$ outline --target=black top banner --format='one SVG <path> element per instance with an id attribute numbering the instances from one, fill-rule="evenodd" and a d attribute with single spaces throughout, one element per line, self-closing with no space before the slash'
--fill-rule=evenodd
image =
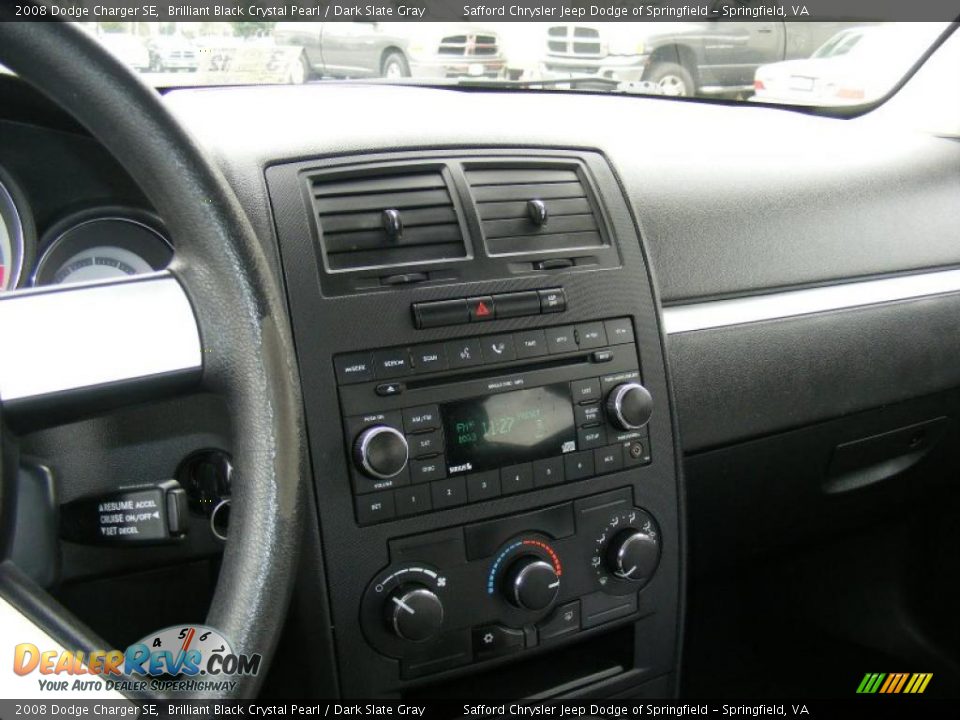
<path id="1" fill-rule="evenodd" d="M 620 0 L 517 2 L 493 0 L 363 0 L 352 2 L 317 0 L 97 0 L 2 0 L 13 7 L 4 17 L 15 20 L 134 21 L 146 22 L 179 21 L 425 22 L 434 21 L 561 22 L 624 22 L 721 21 L 754 22 L 842 20 L 865 21 L 952 21 L 960 17 L 960 0 L 785 0 L 705 0 L 701 2 L 682 0 Z"/>

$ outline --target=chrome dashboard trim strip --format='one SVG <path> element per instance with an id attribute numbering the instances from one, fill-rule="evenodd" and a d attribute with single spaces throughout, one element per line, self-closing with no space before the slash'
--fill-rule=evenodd
<path id="1" fill-rule="evenodd" d="M 676 334 L 744 324 L 768 320 L 775 320 L 917 298 L 960 291 L 960 268 L 907 275 L 721 300 L 665 307 L 663 313 L 665 333 Z"/>
<path id="2" fill-rule="evenodd" d="M 167 271 L 127 279 L 86 284 L 50 286 L 0 295 L 0 327 L 3 333 L 3 349 L 0 353 L 0 401 L 13 401 L 178 373 L 201 370 L 203 364 L 199 329 L 190 303 L 178 280 Z"/>

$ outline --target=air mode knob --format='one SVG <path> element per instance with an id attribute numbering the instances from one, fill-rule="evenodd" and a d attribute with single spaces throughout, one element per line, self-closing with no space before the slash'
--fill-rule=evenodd
<path id="1" fill-rule="evenodd" d="M 407 464 L 409 449 L 404 435 L 394 428 L 383 425 L 376 425 L 366 429 L 358 435 L 354 445 L 354 460 L 359 470 L 369 477 L 380 479 L 388 479 L 400 473 Z"/>
<path id="2" fill-rule="evenodd" d="M 519 608 L 532 611 L 542 610 L 550 606 L 555 600 L 559 590 L 560 580 L 553 566 L 545 560 L 535 555 L 528 555 L 517 559 L 509 568 L 504 579 L 504 592 L 509 602 Z"/>
<path id="3" fill-rule="evenodd" d="M 644 582 L 652 576 L 658 566 L 660 549 L 658 540 L 653 536 L 641 530 L 633 528 L 628 528 L 617 534 L 609 544 L 606 555 L 606 565 L 614 576 L 622 580 L 638 582 Z"/>
<path id="4" fill-rule="evenodd" d="M 424 585 L 412 584 L 400 587 L 390 595 L 385 608 L 387 625 L 392 632 L 401 639 L 413 642 L 424 642 L 436 636 L 442 626 L 444 611 L 442 603 L 437 595 Z"/>
<path id="5" fill-rule="evenodd" d="M 625 430 L 635 430 L 644 426 L 650 419 L 653 408 L 653 400 L 648 390 L 638 382 L 627 382 L 616 386 L 607 396 L 606 407 L 610 420 L 619 428 Z"/>

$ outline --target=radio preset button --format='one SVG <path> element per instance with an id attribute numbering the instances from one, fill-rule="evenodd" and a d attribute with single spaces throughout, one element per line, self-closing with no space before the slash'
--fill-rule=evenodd
<path id="1" fill-rule="evenodd" d="M 413 460 L 410 464 L 411 481 L 415 484 L 439 480 L 445 478 L 445 461 L 443 456 L 439 455 L 435 457 L 421 460 Z"/>
<path id="2" fill-rule="evenodd" d="M 634 333 L 632 324 L 630 318 L 617 318 L 619 319 L 608 320 L 604 323 L 609 344 L 614 345 L 634 343 Z"/>
<path id="3" fill-rule="evenodd" d="M 567 481 L 572 481 L 581 480 L 589 477 L 594 474 L 594 460 L 592 451 L 586 451 L 582 452 L 578 452 L 564 456 L 564 462 L 566 477 Z"/>
<path id="4" fill-rule="evenodd" d="M 502 468 L 500 472 L 501 490 L 504 495 L 530 490 L 534 488 L 533 473 L 533 467 L 530 462 Z"/>
<path id="5" fill-rule="evenodd" d="M 601 422 L 602 418 L 601 406 L 599 402 L 587 405 L 578 405 L 574 406 L 574 410 L 575 422 L 578 427 L 595 424 Z"/>
<path id="6" fill-rule="evenodd" d="M 467 500 L 465 477 L 458 477 L 434 482 L 430 486 L 434 509 L 440 509 L 465 504 Z"/>
<path id="7" fill-rule="evenodd" d="M 620 445 L 612 445 L 610 446 L 598 448 L 594 450 L 594 458 L 595 470 L 597 474 L 603 474 L 617 471 L 623 468 L 623 447 Z"/>
<path id="8" fill-rule="evenodd" d="M 562 483 L 564 479 L 563 464 L 563 457 L 555 457 L 533 462 L 533 469 L 534 483 L 536 487 L 540 487 Z"/>
<path id="9" fill-rule="evenodd" d="M 514 334 L 517 356 L 519 358 L 529 358 L 542 356 L 548 354 L 547 342 L 545 334 L 543 330 L 533 330 L 531 331 L 519 332 Z"/>
<path id="10" fill-rule="evenodd" d="M 577 446 L 580 450 L 584 450 L 596 448 L 603 446 L 606 442 L 606 430 L 601 424 L 589 427 L 579 428 L 578 431 Z"/>
<path id="11" fill-rule="evenodd" d="M 439 372 L 447 369 L 448 365 L 443 344 L 438 343 L 413 346 L 412 351 L 413 369 L 415 373 Z"/>
<path id="12" fill-rule="evenodd" d="M 336 374 L 338 382 L 342 384 L 352 384 L 372 380 L 374 376 L 372 362 L 370 353 L 353 353 L 351 354 L 337 356 L 334 361 Z"/>
<path id="13" fill-rule="evenodd" d="M 430 492 L 430 487 L 426 485 L 415 485 L 394 491 L 396 512 L 397 516 L 402 517 L 408 516 L 424 512 L 430 511 L 432 507 Z"/>
<path id="14" fill-rule="evenodd" d="M 444 448 L 443 437 L 439 430 L 432 430 L 423 433 L 407 436 L 407 444 L 409 445 L 411 455 L 416 458 L 437 454 L 442 452 Z"/>
<path id="15" fill-rule="evenodd" d="M 606 335 L 602 321 L 582 324 L 576 326 L 576 333 L 579 347 L 582 349 L 591 349 L 603 347 L 607 345 Z"/>
<path id="16" fill-rule="evenodd" d="M 403 426 L 407 433 L 418 432 L 424 430 L 435 429 L 440 427 L 439 411 L 438 405 L 426 405 L 402 410 Z"/>
<path id="17" fill-rule="evenodd" d="M 546 329 L 547 345 L 550 354 L 556 354 L 569 352 L 577 350 L 577 346 L 574 333 L 573 326 L 564 326 L 562 327 Z"/>
<path id="18" fill-rule="evenodd" d="M 360 525 L 367 525 L 386 521 L 395 518 L 395 500 L 392 492 L 380 493 L 362 496 L 356 500 L 357 519 Z"/>
<path id="19" fill-rule="evenodd" d="M 486 471 L 488 472 L 477 473 L 466 477 L 468 500 L 472 503 L 490 499 L 497 497 L 501 494 L 501 486 L 499 474 L 497 470 Z"/>
<path id="20" fill-rule="evenodd" d="M 456 341 L 451 341 L 445 344 L 446 353 L 451 368 L 460 368 L 478 365 L 482 363 L 482 353 L 480 343 L 477 338 L 469 338 Z"/>
<path id="21" fill-rule="evenodd" d="M 411 371 L 411 366 L 410 359 L 406 348 L 379 351 L 374 353 L 374 369 L 377 378 L 386 379 L 408 375 Z"/>
<path id="22" fill-rule="evenodd" d="M 592 402 L 599 400 L 601 396 L 600 383 L 596 377 L 591 379 L 580 380 L 571 382 L 571 395 L 574 403 Z"/>
<path id="23" fill-rule="evenodd" d="M 509 334 L 502 334 L 481 338 L 483 359 L 485 363 L 494 363 L 510 361 L 516 359 L 516 352 L 513 335 Z"/>

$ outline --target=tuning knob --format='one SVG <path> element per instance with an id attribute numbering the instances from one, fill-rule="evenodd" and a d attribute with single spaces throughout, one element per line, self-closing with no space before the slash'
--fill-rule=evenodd
<path id="1" fill-rule="evenodd" d="M 430 589 L 421 585 L 407 585 L 397 589 L 389 596 L 385 610 L 387 624 L 390 630 L 401 639 L 413 642 L 422 642 L 433 638 L 440 630 L 444 616 L 443 606 L 438 596 Z"/>
<path id="2" fill-rule="evenodd" d="M 617 534 L 609 544 L 606 556 L 606 565 L 614 576 L 622 580 L 637 582 L 645 582 L 652 576 L 658 566 L 660 549 L 658 540 L 654 536 L 635 528 L 628 528 Z"/>
<path id="3" fill-rule="evenodd" d="M 644 426 L 650 419 L 653 408 L 653 400 L 648 390 L 642 385 L 636 382 L 627 382 L 616 386 L 608 395 L 606 405 L 608 414 L 612 422 L 623 430 L 635 430 Z"/>
<path id="4" fill-rule="evenodd" d="M 407 464 L 409 449 L 404 435 L 394 428 L 383 425 L 377 425 L 366 429 L 358 435 L 354 445 L 354 460 L 359 470 L 369 477 L 380 479 L 388 479 L 400 473 Z"/>
<path id="5" fill-rule="evenodd" d="M 553 603 L 559 591 L 560 580 L 552 564 L 535 555 L 528 555 L 518 559 L 509 567 L 504 580 L 504 592 L 509 602 L 519 608 L 534 611 L 543 610 Z"/>

